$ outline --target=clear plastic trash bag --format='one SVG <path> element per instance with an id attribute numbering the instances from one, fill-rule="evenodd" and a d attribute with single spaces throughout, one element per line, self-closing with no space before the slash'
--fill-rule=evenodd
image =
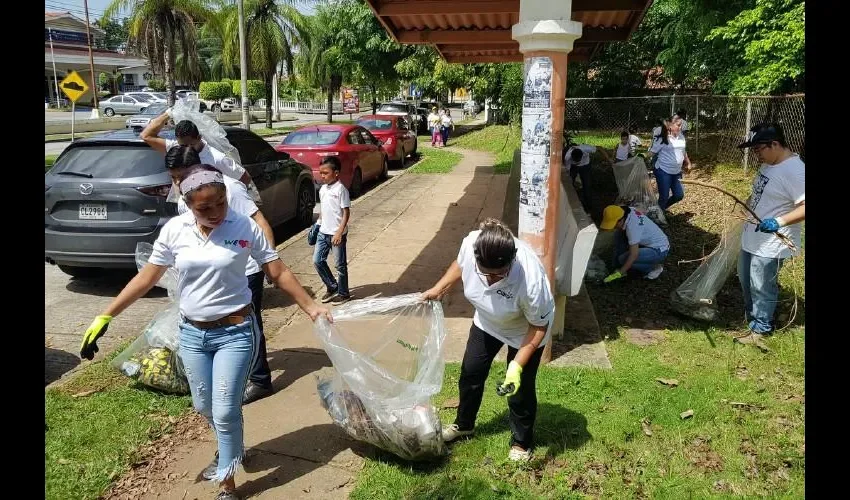
<path id="1" fill-rule="evenodd" d="M 667 222 L 663 212 L 658 204 L 658 192 L 653 187 L 650 176 L 643 158 L 639 156 L 635 156 L 626 160 L 614 163 L 612 167 L 618 190 L 618 197 L 615 204 L 632 206 L 644 213 L 659 225 L 666 225 Z"/>
<path id="2" fill-rule="evenodd" d="M 356 300 L 334 310 L 334 324 L 320 317 L 313 327 L 333 365 L 333 376 L 318 376 L 317 387 L 322 405 L 327 409 L 333 421 L 355 439 L 369 443 L 407 460 L 427 460 L 446 455 L 448 450 L 441 437 L 441 424 L 435 408 L 431 404 L 431 398 L 441 390 L 444 370 L 442 350 L 446 332 L 441 304 L 435 301 L 421 302 L 417 293 L 392 297 Z"/>
<path id="3" fill-rule="evenodd" d="M 702 321 L 715 321 L 719 313 L 715 300 L 717 294 L 731 274 L 735 272 L 742 244 L 741 240 L 744 221 L 734 217 L 728 217 L 725 222 L 721 240 L 716 248 L 678 288 L 671 293 L 671 306 L 673 310 L 683 315 Z"/>
<path id="4" fill-rule="evenodd" d="M 228 140 L 224 128 L 213 118 L 205 114 L 200 112 L 200 101 L 193 99 L 178 99 L 172 108 L 171 118 L 175 125 L 181 121 L 188 120 L 195 124 L 202 138 L 212 147 L 226 154 L 241 164 L 238 151 Z"/>
<path id="5" fill-rule="evenodd" d="M 179 305 L 177 301 L 177 271 L 171 266 L 156 285 L 166 289 L 172 302 L 166 309 L 156 314 L 133 343 L 112 360 L 111 365 L 127 376 L 147 386 L 167 392 L 178 394 L 189 394 L 188 381 L 181 361 L 178 354 L 179 348 Z M 148 243 L 138 243 L 136 249 L 136 261 L 139 271 L 145 265 L 152 251 L 152 245 Z"/>

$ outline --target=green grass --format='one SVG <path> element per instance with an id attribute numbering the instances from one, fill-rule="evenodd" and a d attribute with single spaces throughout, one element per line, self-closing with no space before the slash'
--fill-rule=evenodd
<path id="1" fill-rule="evenodd" d="M 519 126 L 495 125 L 486 127 L 465 134 L 452 141 L 452 146 L 487 152 L 492 154 L 496 157 L 493 166 L 495 174 L 509 174 L 513 158 L 514 150 L 520 147 L 521 138 Z"/>
<path id="2" fill-rule="evenodd" d="M 432 148 L 419 148 L 422 157 L 410 170 L 411 173 L 420 174 L 439 174 L 451 172 L 464 156 L 456 152 Z"/>
<path id="3" fill-rule="evenodd" d="M 126 472 L 138 457 L 139 447 L 171 431 L 174 418 L 187 414 L 191 407 L 190 397 L 166 395 L 145 389 L 119 374 L 106 360 L 86 366 L 74 377 L 60 386 L 45 391 L 45 421 L 49 428 L 45 435 L 45 499 L 94 499 L 100 497 L 114 480 Z M 76 397 L 72 395 L 92 391 L 98 391 L 90 395 Z"/>
<path id="4" fill-rule="evenodd" d="M 45 172 L 46 172 L 52 167 L 55 162 L 58 155 L 46 155 L 45 158 Z"/>
<path id="5" fill-rule="evenodd" d="M 655 346 L 638 347 L 620 339 L 607 344 L 614 369 L 609 371 L 581 368 L 541 368 L 537 380 L 539 408 L 535 429 L 537 445 L 532 463 L 520 467 L 506 462 L 510 438 L 506 401 L 495 394 L 494 388 L 504 375 L 505 364 L 496 362 L 489 376 L 474 438 L 453 445 L 452 455 L 441 464 L 420 466 L 402 463 L 386 455 L 366 462 L 351 499 L 388 498 L 408 499 L 455 498 L 582 498 L 587 495 L 608 498 L 700 498 L 736 495 L 803 498 L 805 485 L 804 452 L 804 406 L 797 398 L 804 395 L 804 335 L 797 329 L 767 341 L 774 353 L 767 356 L 749 346 L 736 345 L 716 331 L 701 333 L 681 331 L 667 332 L 667 340 Z M 457 396 L 458 364 L 449 364 L 437 404 Z M 456 410 L 441 410 L 442 423 L 451 424 Z M 678 378 L 679 387 L 666 387 L 655 378 Z M 650 421 L 652 436 L 644 435 L 641 421 Z M 679 414 L 692 408 L 694 417 L 683 421 Z M 749 409 L 734 408 L 732 402 L 757 405 Z"/>

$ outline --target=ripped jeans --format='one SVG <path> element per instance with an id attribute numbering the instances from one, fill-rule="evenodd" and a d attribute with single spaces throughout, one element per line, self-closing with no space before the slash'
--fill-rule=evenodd
<path id="1" fill-rule="evenodd" d="M 258 352 L 261 333 L 252 312 L 242 324 L 203 330 L 185 321 L 180 322 L 179 354 L 185 369 L 195 410 L 207 418 L 217 437 L 219 459 L 216 482 L 232 478 L 243 457 L 243 430 L 242 399 L 251 369 Z"/>

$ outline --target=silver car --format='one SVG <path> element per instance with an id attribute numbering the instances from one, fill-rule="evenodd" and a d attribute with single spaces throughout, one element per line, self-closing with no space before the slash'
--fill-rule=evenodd
<path id="1" fill-rule="evenodd" d="M 117 95 L 99 102 L 98 107 L 100 112 L 107 117 L 111 117 L 117 114 L 122 115 L 131 115 L 140 113 L 152 104 L 149 99 L 144 100 L 140 98 L 134 97 L 127 95 Z"/>
<path id="2" fill-rule="evenodd" d="M 164 112 L 167 108 L 167 104 L 161 103 L 155 103 L 146 108 L 142 113 L 132 116 L 125 121 L 126 128 L 139 132 L 147 126 L 150 121 Z"/>

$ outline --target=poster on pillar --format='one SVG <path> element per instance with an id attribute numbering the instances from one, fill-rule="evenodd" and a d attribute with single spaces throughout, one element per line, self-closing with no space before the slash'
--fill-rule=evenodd
<path id="1" fill-rule="evenodd" d="M 551 96 L 553 72 L 553 63 L 549 57 L 533 57 L 525 60 L 524 95 L 522 113 L 522 134 L 519 212 L 519 236 L 530 244 L 538 254 L 542 254 L 543 248 L 542 234 L 544 230 L 547 203 L 552 127 Z"/>

